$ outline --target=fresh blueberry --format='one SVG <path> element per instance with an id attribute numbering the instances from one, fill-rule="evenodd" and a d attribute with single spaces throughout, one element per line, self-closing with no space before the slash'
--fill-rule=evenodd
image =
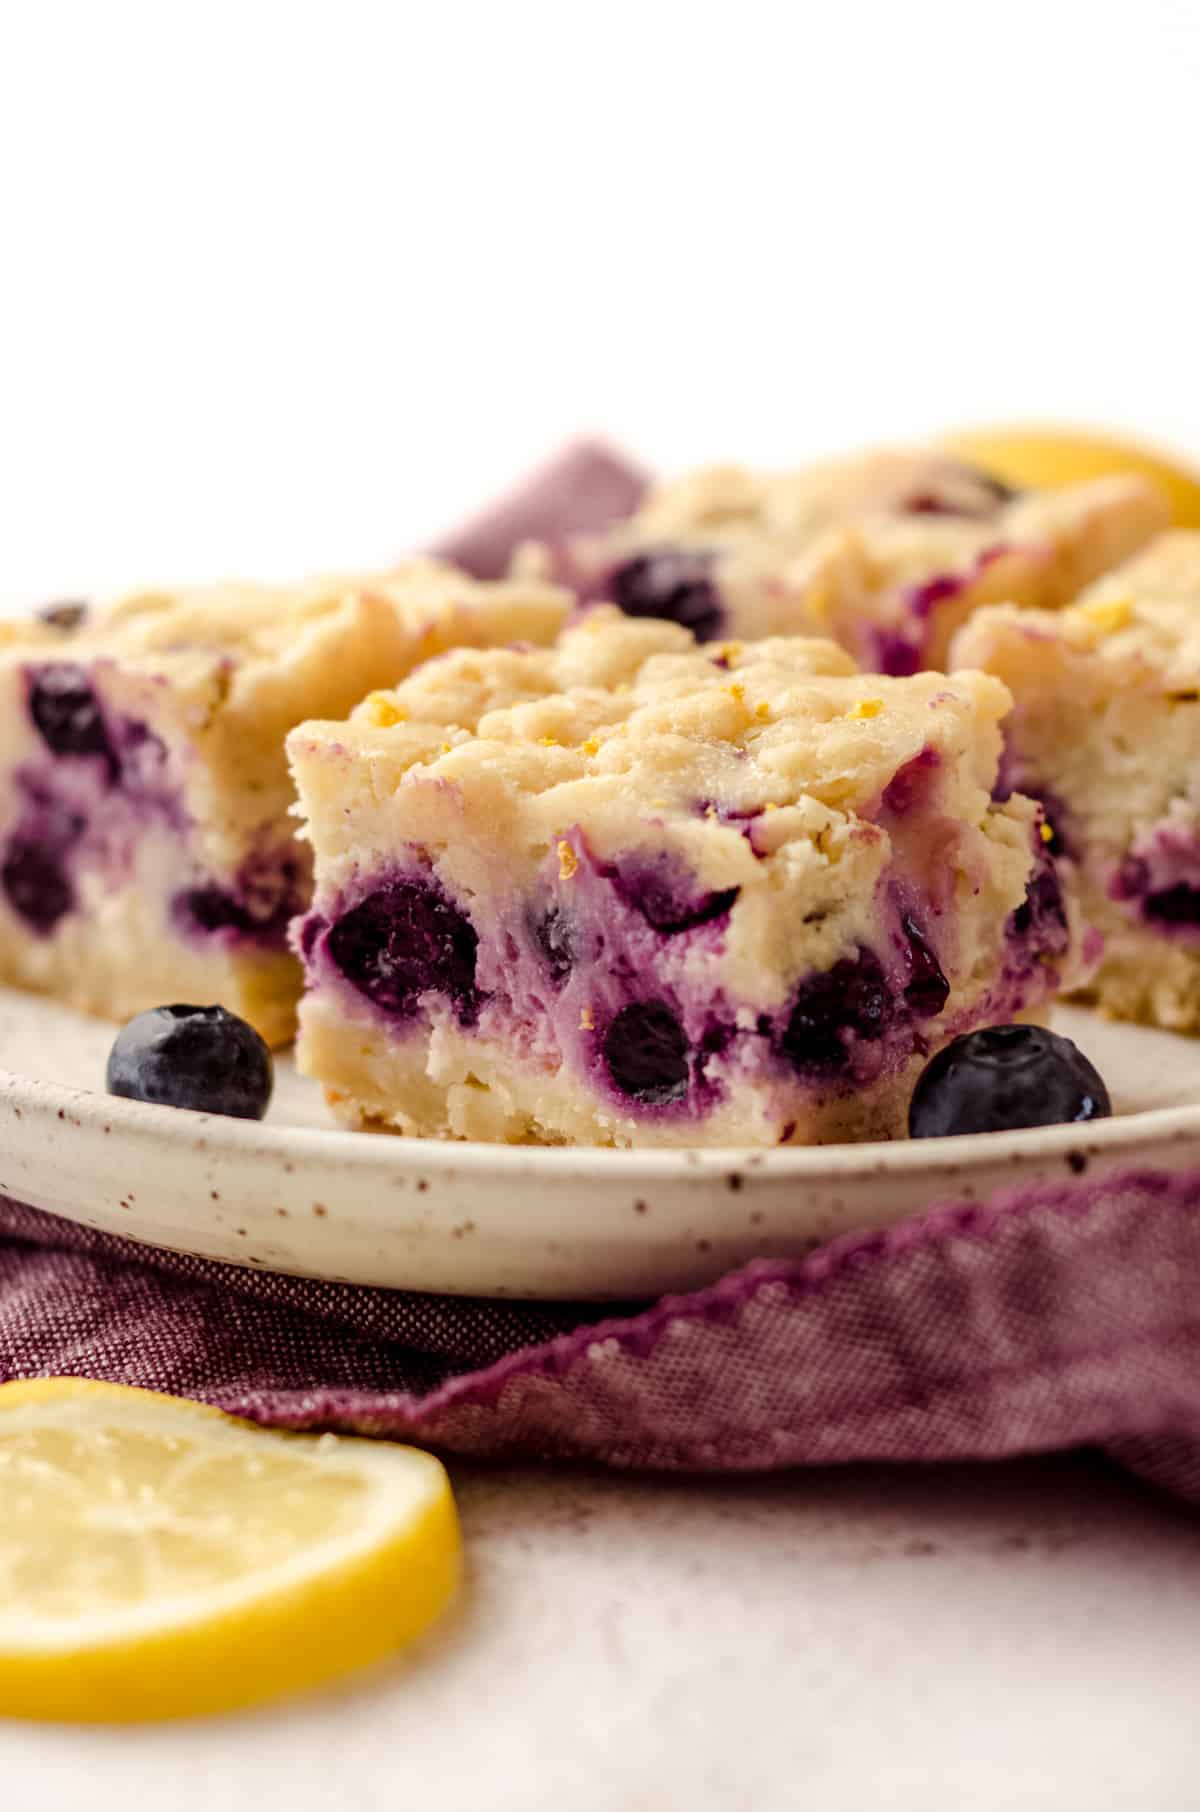
<path id="1" fill-rule="evenodd" d="M 34 723 L 46 746 L 56 755 L 69 757 L 102 756 L 114 767 L 115 762 L 99 703 L 83 669 L 74 663 L 61 662 L 42 665 L 32 678 L 29 694 L 29 710 Z"/>
<path id="2" fill-rule="evenodd" d="M 1111 1114 L 1109 1092 L 1095 1068 L 1071 1040 L 1037 1026 L 1007 1025 L 980 1030 L 957 1038 L 929 1063 L 919 1081 L 910 1106 L 909 1131 L 913 1139 L 1094 1120 Z"/>
<path id="3" fill-rule="evenodd" d="M 891 995 L 881 965 L 873 953 L 863 947 L 855 957 L 842 959 L 827 971 L 811 975 L 799 989 L 780 1042 L 783 1053 L 800 1072 L 837 1073 L 850 1065 L 853 1041 L 877 1042 L 886 1030 L 891 1004 Z"/>
<path id="4" fill-rule="evenodd" d="M 121 1029 L 112 1047 L 107 1064 L 106 1083 L 109 1093 L 136 1100 L 247 1119 L 262 1119 L 270 1100 L 273 1086 L 273 1065 L 269 1049 L 254 1027 L 221 1006 L 168 1005 L 142 1012 Z"/>
<path id="5" fill-rule="evenodd" d="M 607 585 L 613 599 L 624 613 L 634 617 L 662 618 L 679 623 L 691 631 L 699 642 L 709 641 L 719 634 L 725 614 L 712 575 L 713 554 L 709 551 L 665 546 L 638 554 L 611 571 Z"/>
<path id="6" fill-rule="evenodd" d="M 553 905 L 540 914 L 532 914 L 528 922 L 530 935 L 555 987 L 562 987 L 579 960 L 577 924 L 561 906 Z"/>
<path id="7" fill-rule="evenodd" d="M 603 1041 L 603 1057 L 614 1085 L 625 1095 L 647 1106 L 667 1105 L 683 1098 L 688 1091 L 689 1051 L 687 1038 L 675 1013 L 662 1001 L 643 1001 L 624 1007 L 611 1021 Z"/>
<path id="8" fill-rule="evenodd" d="M 404 1017 L 414 1012 L 421 994 L 436 990 L 454 999 L 461 1021 L 471 1023 L 478 1013 L 478 999 L 475 983 L 478 936 L 467 917 L 432 883 L 420 878 L 392 882 L 375 890 L 334 924 L 325 943 L 332 960 L 351 983 L 381 1009 Z"/>
<path id="9" fill-rule="evenodd" d="M 41 606 L 35 613 L 37 620 L 49 626 L 64 632 L 73 632 L 81 627 L 89 615 L 90 605 L 84 600 L 64 599 Z"/>
<path id="10" fill-rule="evenodd" d="M 950 993 L 950 984 L 925 934 L 911 915 L 906 914 L 900 919 L 908 949 L 910 979 L 904 990 L 906 1002 L 917 1018 L 932 1018 L 944 1009 Z"/>
<path id="11" fill-rule="evenodd" d="M 0 884 L 11 908 L 37 936 L 48 936 L 62 918 L 73 909 L 75 902 L 74 890 L 63 860 L 64 849 L 52 841 L 18 830 L 9 840 L 0 869 Z"/>

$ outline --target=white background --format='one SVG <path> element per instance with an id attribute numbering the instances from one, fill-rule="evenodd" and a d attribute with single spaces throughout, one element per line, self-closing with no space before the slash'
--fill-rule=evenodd
<path id="1" fill-rule="evenodd" d="M 602 430 L 663 468 L 719 454 L 783 462 L 834 446 L 1009 415 L 1118 424 L 1199 449 L 1200 9 L 1195 0 L 735 4 L 303 3 L 0 0 L 0 596 L 11 604 L 139 582 L 380 562 L 429 535 L 576 429 Z M 126 1734 L 0 1730 L 5 1807 L 104 1812 L 139 1799 L 212 1812 L 283 1798 L 291 1809 L 435 1805 L 447 1812 L 554 1804 L 560 1812 L 641 1807 L 998 1812 L 1153 1812 L 1196 1804 L 1195 1644 L 1200 1552 L 1194 1521 L 1107 1477 L 1033 1470 L 998 1482 L 793 1480 L 755 1487 L 461 1479 L 476 1582 L 466 1612 L 419 1666 L 312 1706 L 212 1729 Z"/>
<path id="2" fill-rule="evenodd" d="M 0 594 L 11 600 L 220 573 L 267 574 L 388 559 L 581 427 L 604 430 L 662 466 L 720 454 L 785 461 L 822 448 L 1000 416 L 1045 416 L 1119 423 L 1200 447 L 1197 382 L 1200 11 L 1195 0 L 904 0 L 738 0 L 737 4 L 499 0 L 147 3 L 0 0 Z"/>

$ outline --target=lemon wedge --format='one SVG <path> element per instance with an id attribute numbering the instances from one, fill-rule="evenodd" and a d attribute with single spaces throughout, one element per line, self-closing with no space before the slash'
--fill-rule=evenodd
<path id="1" fill-rule="evenodd" d="M 1066 428 L 1015 426 L 958 431 L 943 437 L 943 446 L 1017 486 L 1049 487 L 1116 474 L 1135 474 L 1154 480 L 1170 498 L 1176 526 L 1200 528 L 1200 462 L 1119 436 Z"/>
<path id="2" fill-rule="evenodd" d="M 48 1379 L 0 1385 L 0 1715 L 95 1722 L 153 1719 L 233 1709 L 322 1682 L 390 1653 L 426 1629 L 454 1595 L 461 1568 L 457 1516 L 445 1471 L 433 1457 L 415 1449 L 355 1438 L 280 1434 L 156 1393 L 72 1379 Z"/>

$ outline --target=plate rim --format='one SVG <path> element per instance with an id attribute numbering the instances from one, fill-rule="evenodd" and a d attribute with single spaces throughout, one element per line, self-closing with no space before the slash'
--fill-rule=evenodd
<path id="1" fill-rule="evenodd" d="M 100 1130 L 106 1124 L 168 1150 L 179 1145 L 193 1151 L 207 1128 L 218 1130 L 222 1148 L 292 1159 L 299 1154 L 342 1157 L 357 1170 L 422 1167 L 439 1172 L 503 1171 L 515 1179 L 531 1171 L 561 1178 L 605 1173 L 627 1180 L 675 1177 L 690 1170 L 704 1173 L 769 1172 L 775 1182 L 791 1177 L 801 1183 L 836 1175 L 918 1170 L 957 1172 L 1045 1156 L 1065 1158 L 1081 1144 L 1097 1155 L 1188 1137 L 1200 1139 L 1200 1104 L 1146 1109 L 1095 1120 L 919 1140 L 904 1139 L 804 1146 L 687 1146 L 618 1148 L 595 1145 L 546 1146 L 431 1139 L 336 1127 L 308 1127 L 251 1120 L 137 1101 L 0 1068 L 0 1110 Z"/>

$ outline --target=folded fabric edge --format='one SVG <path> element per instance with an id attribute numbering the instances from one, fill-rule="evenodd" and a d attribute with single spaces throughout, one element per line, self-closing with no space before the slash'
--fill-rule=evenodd
<path id="1" fill-rule="evenodd" d="M 494 1404 L 509 1384 L 523 1377 L 564 1378 L 601 1348 L 617 1349 L 643 1361 L 652 1355 L 667 1332 L 681 1323 L 731 1323 L 766 1289 L 783 1289 L 793 1303 L 818 1299 L 851 1273 L 863 1275 L 927 1247 L 950 1243 L 984 1245 L 999 1233 L 1043 1213 L 1081 1222 L 1112 1197 L 1135 1193 L 1190 1215 L 1200 1210 L 1200 1171 L 1173 1172 L 1138 1167 L 1086 1183 L 1055 1183 L 1000 1191 L 983 1203 L 952 1200 L 940 1203 L 888 1229 L 850 1233 L 798 1261 L 757 1260 L 700 1291 L 665 1297 L 648 1309 L 589 1323 L 513 1352 L 480 1369 L 454 1376 L 422 1398 L 403 1392 L 379 1398 L 378 1413 L 423 1422 L 461 1407 Z M 272 1420 L 286 1416 L 289 1426 L 304 1427 L 337 1413 L 338 1392 L 303 1391 L 270 1396 Z M 255 1391 L 220 1405 L 255 1420 Z M 969 1389 L 980 1381 L 981 1374 L 965 1373 L 955 1388 Z M 1127 1344 L 1137 1344 L 1147 1336 L 1131 1330 Z M 1200 1294 L 1196 1325 L 1200 1329 Z"/>

